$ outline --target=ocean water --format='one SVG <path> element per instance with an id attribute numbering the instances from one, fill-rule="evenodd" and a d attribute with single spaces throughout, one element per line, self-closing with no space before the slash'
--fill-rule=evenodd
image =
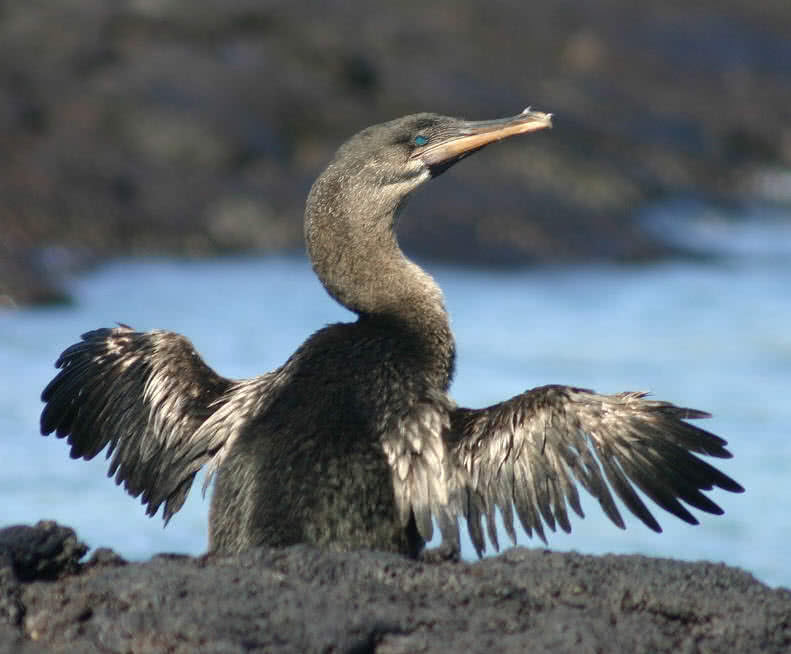
<path id="1" fill-rule="evenodd" d="M 591 553 L 638 553 L 691 560 L 713 560 L 744 568 L 766 583 L 791 587 L 791 432 L 791 219 L 781 214 L 735 222 L 698 211 L 695 223 L 676 224 L 678 211 L 664 208 L 649 219 L 693 247 L 718 254 L 715 259 L 674 261 L 635 266 L 599 265 L 550 266 L 507 273 L 427 265 L 444 290 L 458 344 L 457 374 L 452 392 L 459 405 L 482 407 L 544 383 L 568 383 L 607 392 L 650 390 L 656 397 L 714 413 L 704 426 L 727 439 L 734 459 L 713 462 L 747 488 L 741 496 L 717 490 L 710 496 L 725 509 L 724 517 L 696 513 L 702 524 L 692 527 L 655 508 L 664 533 L 654 534 L 623 509 L 628 528 L 623 531 L 610 524 L 594 501 L 582 492 L 586 519 L 572 519 L 572 534 L 549 533 L 550 548 Z M 279 365 L 312 331 L 330 322 L 354 318 L 326 295 L 302 256 L 188 261 L 165 259 L 124 260 L 110 263 L 69 281 L 77 303 L 67 307 L 0 311 L 0 446 L 5 460 L 0 480 L 0 526 L 51 519 L 73 526 L 90 546 L 109 546 L 130 559 L 143 559 L 162 551 L 198 554 L 207 550 L 208 498 L 201 497 L 199 477 L 184 508 L 164 530 L 160 517 L 146 518 L 143 506 L 105 476 L 107 465 L 102 454 L 90 462 L 70 460 L 65 441 L 39 436 L 40 392 L 55 372 L 53 363 L 61 351 L 87 330 L 124 321 L 138 329 L 165 328 L 186 334 L 209 364 L 228 377 L 251 377 Z M 544 547 L 521 533 L 520 545 Z M 462 554 L 474 559 L 475 553 L 467 540 Z"/>

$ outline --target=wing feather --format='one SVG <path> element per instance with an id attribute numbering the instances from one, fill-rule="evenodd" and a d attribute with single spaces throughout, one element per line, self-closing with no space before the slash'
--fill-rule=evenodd
<path id="1" fill-rule="evenodd" d="M 699 522 L 682 502 L 706 512 L 720 515 L 722 509 L 702 492 L 718 487 L 731 492 L 744 491 L 738 483 L 700 458 L 696 454 L 727 458 L 731 456 L 723 439 L 685 421 L 710 416 L 704 412 L 646 399 L 644 393 L 597 394 L 585 389 L 552 385 L 536 388 L 494 406 L 478 410 L 459 408 L 451 412 L 451 428 L 447 436 L 451 462 L 463 473 L 469 496 L 479 498 L 476 507 L 469 503 L 464 507 L 473 543 L 480 555 L 484 546 L 479 516 L 487 515 L 489 537 L 496 549 L 499 545 L 492 521 L 496 507 L 501 510 L 508 535 L 514 540 L 511 504 L 529 536 L 533 533 L 546 542 L 545 529 L 571 531 L 568 507 L 584 518 L 576 485 L 580 485 L 596 498 L 607 516 L 620 528 L 625 526 L 612 493 L 622 500 L 627 509 L 653 530 L 661 532 L 661 527 L 633 487 L 639 488 L 655 503 L 691 525 Z"/>
<path id="2" fill-rule="evenodd" d="M 155 514 L 161 504 L 165 505 L 163 516 L 166 521 L 181 508 L 197 471 L 220 450 L 225 441 L 214 433 L 200 428 L 214 412 L 233 382 L 215 374 L 200 358 L 188 340 L 175 333 L 159 330 L 145 333 L 137 332 L 126 326 L 109 329 L 99 329 L 84 334 L 81 341 L 65 349 L 55 364 L 60 370 L 41 394 L 45 405 L 41 417 L 41 431 L 45 436 L 53 432 L 70 443 L 70 457 L 90 459 L 106 448 L 106 456 L 111 459 L 108 473 L 133 496 L 141 495 L 149 515 Z"/>
<path id="3" fill-rule="evenodd" d="M 466 491 L 467 502 L 465 504 L 465 513 L 468 525 L 468 532 L 474 547 L 480 556 L 485 549 L 485 541 L 482 524 L 482 517 L 485 509 L 483 503 L 483 498 L 476 492 L 471 489 Z"/>

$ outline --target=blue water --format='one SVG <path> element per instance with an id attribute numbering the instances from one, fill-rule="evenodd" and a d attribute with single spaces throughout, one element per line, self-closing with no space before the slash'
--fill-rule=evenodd
<path id="1" fill-rule="evenodd" d="M 574 520 L 572 534 L 550 534 L 550 547 L 561 551 L 641 553 L 692 560 L 707 559 L 742 567 L 769 584 L 791 587 L 791 565 L 788 555 L 791 538 L 791 400 L 791 237 L 786 216 L 783 221 L 721 226 L 715 239 L 703 228 L 700 244 L 710 238 L 723 258 L 707 262 L 676 261 L 640 266 L 593 265 L 547 267 L 516 272 L 490 272 L 427 266 L 444 289 L 458 344 L 458 363 L 453 395 L 461 405 L 484 406 L 543 383 L 569 383 L 607 392 L 650 389 L 657 397 L 714 413 L 705 426 L 726 438 L 735 457 L 720 466 L 748 489 L 742 496 L 716 491 L 712 497 L 727 511 L 722 517 L 698 514 L 702 524 L 692 528 L 658 509 L 654 511 L 666 531 L 658 536 L 629 515 L 625 532 L 609 524 L 594 501 L 584 497 L 585 520 Z M 142 506 L 107 478 L 104 457 L 88 462 L 70 460 L 64 441 L 38 436 L 39 392 L 55 372 L 52 365 L 59 353 L 86 330 L 120 321 L 141 329 L 160 327 L 187 334 L 209 364 L 226 376 L 250 377 L 279 365 L 309 333 L 327 323 L 353 317 L 328 298 L 301 256 L 193 261 L 155 259 L 117 261 L 70 281 L 76 306 L 0 312 L 0 438 L 4 460 L 0 484 L 0 526 L 47 518 L 73 526 L 90 546 L 109 546 L 135 560 L 163 551 L 197 554 L 206 550 L 208 501 L 201 497 L 199 480 L 182 510 L 164 530 L 160 518 L 147 519 Z M 541 546 L 522 534 L 520 544 Z M 468 542 L 464 556 L 475 556 Z"/>

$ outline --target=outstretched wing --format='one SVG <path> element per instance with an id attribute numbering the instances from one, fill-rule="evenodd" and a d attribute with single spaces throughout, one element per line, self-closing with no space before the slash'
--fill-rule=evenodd
<path id="1" fill-rule="evenodd" d="M 645 393 L 600 395 L 584 389 L 551 385 L 536 388 L 496 405 L 478 410 L 459 408 L 452 413 L 448 444 L 454 461 L 465 477 L 467 498 L 463 508 L 473 543 L 480 554 L 485 547 L 481 525 L 481 513 L 486 514 L 489 537 L 498 548 L 494 524 L 495 506 L 500 509 L 508 535 L 515 541 L 512 506 L 529 536 L 533 530 L 546 542 L 543 524 L 554 530 L 557 523 L 567 533 L 571 528 L 566 504 L 583 517 L 576 485 L 577 481 L 598 500 L 608 517 L 622 529 L 625 525 L 613 499 L 610 487 L 630 511 L 657 533 L 662 529 L 634 489 L 633 483 L 658 505 L 692 525 L 698 521 L 679 500 L 708 513 L 722 514 L 721 508 L 701 492 L 715 486 L 735 493 L 744 491 L 740 485 L 693 453 L 729 459 L 726 441 L 685 421 L 710 416 L 703 412 L 645 399 Z"/>
<path id="2" fill-rule="evenodd" d="M 89 460 L 109 444 L 106 457 L 112 456 L 109 472 L 133 497 L 141 494 L 149 515 L 154 515 L 161 504 L 165 503 L 163 515 L 166 522 L 181 508 L 197 471 L 219 451 L 225 440 L 224 435 L 198 429 L 216 409 L 219 400 L 233 382 L 219 376 L 204 363 L 186 338 L 169 331 L 136 332 L 125 325 L 110 329 L 100 329 L 83 334 L 81 341 L 66 349 L 55 364 L 61 370 L 42 392 L 42 400 L 46 403 L 41 416 L 41 432 L 46 436 L 54 431 L 59 438 L 66 437 L 71 447 L 71 457 Z"/>

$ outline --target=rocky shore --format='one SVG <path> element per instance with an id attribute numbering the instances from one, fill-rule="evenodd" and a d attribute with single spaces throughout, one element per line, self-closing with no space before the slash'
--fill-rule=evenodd
<path id="1" fill-rule="evenodd" d="M 791 646 L 791 590 L 767 588 L 746 572 L 720 564 L 682 562 L 638 556 L 587 556 L 518 547 L 482 562 L 427 564 L 377 552 L 333 553 L 300 546 L 280 550 L 263 548 L 233 557 L 160 555 L 141 563 L 128 563 L 109 550 L 97 549 L 86 562 L 80 562 L 87 549 L 71 529 L 49 522 L 0 529 L 0 653 L 73 652 L 351 652 L 533 652 L 540 653 L 635 652 L 678 653 L 787 652 Z"/>
<path id="2" fill-rule="evenodd" d="M 644 231 L 636 218 L 642 208 L 664 197 L 691 194 L 726 203 L 778 200 L 778 194 L 761 182 L 764 172 L 791 167 L 791 41 L 791 5 L 785 0 L 712 0 L 637 4 L 624 0 L 597 0 L 587 3 L 455 2 L 406 2 L 381 6 L 354 0 L 321 3 L 236 0 L 189 3 L 184 1 L 46 0 L 34 3 L 5 3 L 0 21 L 0 306 L 67 300 L 59 285 L 64 274 L 103 257 L 154 252 L 196 256 L 251 250 L 262 253 L 302 248 L 302 204 L 312 180 L 342 141 L 366 125 L 421 110 L 483 118 L 517 113 L 527 103 L 556 114 L 555 130 L 502 145 L 472 159 L 416 197 L 400 230 L 407 250 L 422 257 L 490 265 L 591 258 L 637 260 L 666 254 L 670 247 Z"/>

